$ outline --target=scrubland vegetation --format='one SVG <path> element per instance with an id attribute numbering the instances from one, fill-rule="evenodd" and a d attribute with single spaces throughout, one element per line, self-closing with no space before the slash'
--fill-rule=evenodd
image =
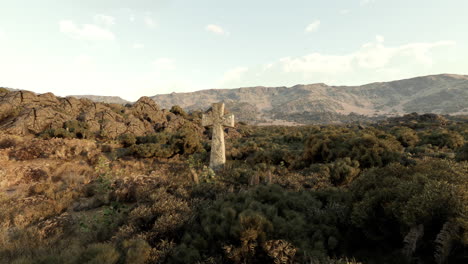
<path id="1" fill-rule="evenodd" d="M 405 120 L 401 119 L 371 125 L 279 127 L 254 127 L 242 123 L 226 132 L 227 163 L 224 170 L 215 173 L 208 168 L 210 130 L 201 133 L 187 125 L 172 132 L 164 131 L 137 137 L 128 133 L 111 140 L 102 135 L 90 133 L 84 123 L 73 121 L 63 123 L 63 129 L 47 130 L 33 138 L 2 134 L 0 140 L 0 262 L 20 264 L 41 263 L 363 263 L 468 263 L 468 123 L 464 120 L 441 122 Z M 170 112 L 200 125 L 200 113 L 188 114 L 175 106 Z"/>

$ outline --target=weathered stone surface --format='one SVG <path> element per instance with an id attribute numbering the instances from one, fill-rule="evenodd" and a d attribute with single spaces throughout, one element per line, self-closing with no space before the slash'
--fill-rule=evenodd
<path id="1" fill-rule="evenodd" d="M 60 104 L 60 102 L 54 94 L 49 92 L 50 93 L 41 94 L 37 95 L 38 103 L 42 106 L 52 106 Z"/>
<path id="2" fill-rule="evenodd" d="M 163 113 L 160 109 L 158 105 L 153 100 L 148 97 L 142 97 L 132 106 L 132 110 L 131 112 L 133 115 L 141 120 L 145 120 L 151 123 L 157 123 L 166 121 L 166 119 Z"/>
<path id="3" fill-rule="evenodd" d="M 160 108 L 154 101 L 147 97 L 143 97 L 132 106 L 125 106 L 102 103 L 97 103 L 85 98 L 79 99 L 71 97 L 61 98 L 49 93 L 39 95 L 26 91 L 16 91 L 0 94 L 0 129 L 7 134 L 25 135 L 32 134 L 39 134 L 45 130 L 62 128 L 65 121 L 76 120 L 85 123 L 90 133 L 114 139 L 126 132 L 138 136 L 146 135 L 160 131 L 176 131 L 185 125 L 196 126 L 196 131 L 203 132 L 199 124 L 195 124 L 184 117 L 176 115 Z"/>
<path id="4" fill-rule="evenodd" d="M 11 118 L 7 118 L 7 121 L 0 125 L 0 128 L 9 133 L 18 135 L 35 134 L 39 133 L 49 128 L 57 128 L 62 126 L 63 122 L 69 120 L 68 116 L 61 113 L 50 108 L 37 108 L 24 108 L 19 112 L 17 117 L 12 116 Z"/>
<path id="5" fill-rule="evenodd" d="M 222 168 L 226 162 L 225 153 L 224 135 L 223 126 L 232 127 L 234 126 L 234 117 L 232 114 L 228 115 L 224 115 L 224 103 L 216 103 L 212 105 L 212 110 L 210 113 L 202 115 L 202 126 L 212 126 L 213 128 L 211 148 L 210 159 L 210 168 L 214 170 L 218 170 Z"/>

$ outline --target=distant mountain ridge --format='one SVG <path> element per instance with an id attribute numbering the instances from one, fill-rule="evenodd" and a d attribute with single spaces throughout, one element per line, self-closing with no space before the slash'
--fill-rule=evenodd
<path id="1" fill-rule="evenodd" d="M 120 104 L 124 105 L 130 103 L 132 103 L 118 96 L 107 96 L 87 95 L 70 95 L 70 97 L 74 97 L 79 99 L 82 98 L 90 99 L 91 101 L 103 103 L 109 103 Z"/>
<path id="2" fill-rule="evenodd" d="M 212 103 L 222 101 L 227 104 L 226 108 L 239 117 L 237 119 L 259 124 L 264 123 L 293 122 L 302 124 L 307 123 L 324 123 L 343 122 L 400 115 L 415 112 L 419 113 L 456 114 L 468 114 L 468 75 L 440 74 L 387 82 L 379 82 L 358 86 L 329 86 L 322 83 L 306 85 L 296 85 L 292 87 L 252 87 L 232 89 L 215 89 L 205 90 L 188 93 L 176 93 L 156 95 L 151 97 L 155 102 L 163 108 L 169 108 L 174 105 L 178 105 L 188 110 L 207 109 Z"/>
<path id="3" fill-rule="evenodd" d="M 133 103 L 118 96 L 109 96 L 89 95 L 69 95 L 66 97 L 73 97 L 78 99 L 85 98 L 90 100 L 94 102 L 103 103 L 111 103 L 124 105 L 128 103 Z M 5 89 L 9 91 L 19 91 L 22 89 L 17 89 L 6 87 L 0 87 L 0 89 Z"/>
<path id="4" fill-rule="evenodd" d="M 253 124 L 274 124 L 283 125 L 344 123 L 376 120 L 415 112 L 420 114 L 429 113 L 456 115 L 468 115 L 468 75 L 440 74 L 386 82 L 378 82 L 357 86 L 331 86 L 321 83 L 305 85 L 296 85 L 292 87 L 265 87 L 261 86 L 229 89 L 212 89 L 186 93 L 161 94 L 149 97 L 162 108 L 169 109 L 174 105 L 178 105 L 187 110 L 206 110 L 215 102 L 225 102 L 227 111 L 235 114 L 238 121 L 246 121 Z M 72 95 L 67 97 L 85 98 L 95 102 L 125 105 L 134 103 L 115 96 L 77 95 Z M 19 91 L 16 89 L 2 87 L 11 91 Z"/>

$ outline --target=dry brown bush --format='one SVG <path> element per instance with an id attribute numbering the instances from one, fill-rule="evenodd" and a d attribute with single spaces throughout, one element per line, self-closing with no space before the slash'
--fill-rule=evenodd
<path id="1" fill-rule="evenodd" d="M 53 173 L 51 177 L 52 182 L 59 182 L 59 181 L 63 182 L 68 186 L 77 188 L 82 186 L 82 184 L 86 184 L 90 182 L 94 175 L 93 169 L 87 164 L 83 162 L 67 162 L 59 165 L 55 168 Z"/>
<path id="2" fill-rule="evenodd" d="M 42 147 L 38 145 L 30 144 L 32 145 L 20 147 L 19 149 L 14 149 L 9 152 L 9 155 L 10 159 L 14 159 L 22 161 L 27 160 L 31 160 L 36 159 L 40 157 L 45 157 L 44 154 L 43 147 Z"/>
<path id="3" fill-rule="evenodd" d="M 16 146 L 17 142 L 18 141 L 13 138 L 5 138 L 1 140 L 0 141 L 0 149 L 10 148 Z"/>
<path id="4" fill-rule="evenodd" d="M 99 154 L 101 151 L 96 145 L 94 141 L 87 140 L 69 139 L 54 138 L 49 140 L 35 139 L 27 140 L 16 145 L 9 153 L 10 159 L 21 160 L 31 160 L 39 158 L 65 159 L 68 160 L 79 158 L 85 158 L 89 159 Z"/>
<path id="5" fill-rule="evenodd" d="M 42 181 L 47 179 L 48 177 L 48 173 L 44 170 L 40 168 L 28 168 L 23 174 L 22 181 L 26 183 L 29 183 Z"/>
<path id="6" fill-rule="evenodd" d="M 62 214 L 43 221 L 39 222 L 37 226 L 39 227 L 39 234 L 41 235 L 41 239 L 46 239 L 54 236 L 58 237 L 63 236 L 64 232 L 65 229 L 69 228 L 73 221 L 71 215 L 66 212 Z"/>

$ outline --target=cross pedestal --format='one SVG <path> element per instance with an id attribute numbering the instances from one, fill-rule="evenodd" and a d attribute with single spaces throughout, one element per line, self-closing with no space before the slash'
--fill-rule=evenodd
<path id="1" fill-rule="evenodd" d="M 215 171 L 223 168 L 226 161 L 225 154 L 224 134 L 223 127 L 234 127 L 234 114 L 224 115 L 224 103 L 214 103 L 212 106 L 212 111 L 207 114 L 202 114 L 202 126 L 212 126 L 213 128 L 211 148 L 210 159 L 210 168 Z"/>

